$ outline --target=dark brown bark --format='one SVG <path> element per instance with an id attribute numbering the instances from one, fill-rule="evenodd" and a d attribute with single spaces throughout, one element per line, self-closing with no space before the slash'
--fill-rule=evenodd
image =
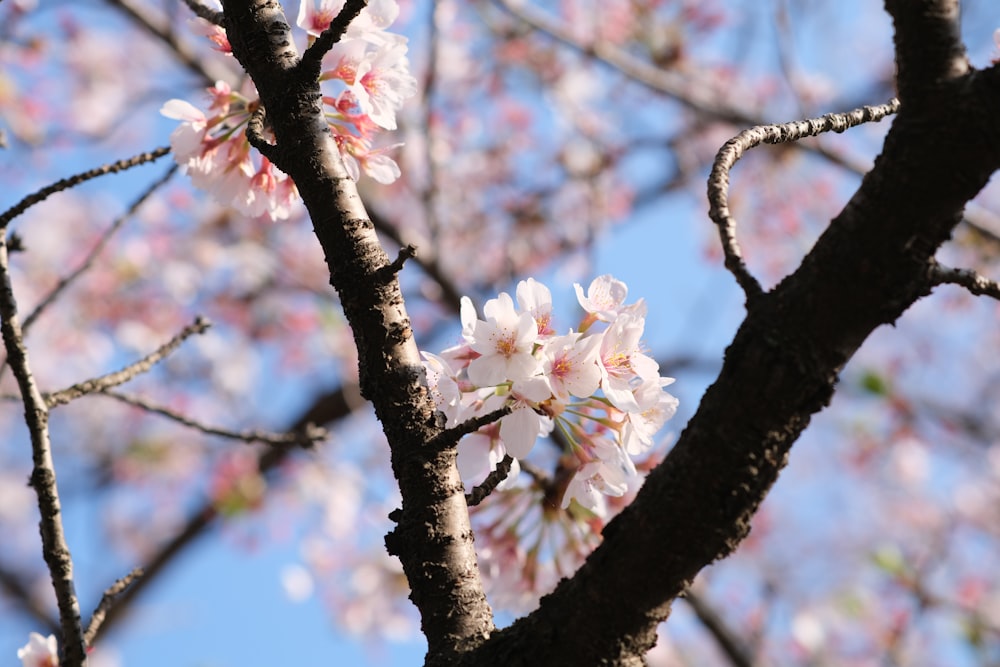
<path id="1" fill-rule="evenodd" d="M 389 441 L 403 499 L 398 525 L 386 543 L 402 559 L 429 643 L 428 664 L 499 665 L 632 665 L 654 643 L 656 625 L 669 614 L 671 604 L 703 566 L 732 552 L 749 531 L 750 520 L 786 462 L 790 448 L 814 414 L 828 404 L 841 369 L 875 327 L 893 323 L 913 302 L 931 291 L 931 259 L 959 221 L 964 204 L 981 189 L 1000 162 L 1000 74 L 996 67 L 984 72 L 970 72 L 957 33 L 956 3 L 943 1 L 889 0 L 886 5 L 895 22 L 902 107 L 873 170 L 792 276 L 750 304 L 748 314 L 727 352 L 723 369 L 672 452 L 650 476 L 635 502 L 606 527 L 604 542 L 571 579 L 564 580 L 536 612 L 486 639 L 494 628 L 479 582 L 453 450 L 426 447 L 441 430 L 427 395 L 397 283 L 321 117 L 315 73 L 299 65 L 278 5 L 267 0 L 226 0 L 226 25 L 236 55 L 256 82 L 277 140 L 272 148 L 255 142 L 295 180 L 310 212 L 359 349 L 362 393 L 374 404 Z"/>
<path id="2" fill-rule="evenodd" d="M 899 1 L 887 3 L 897 25 L 897 43 L 922 43 L 921 34 L 936 34 L 934 50 L 902 49 L 900 71 L 920 81 L 900 81 L 902 108 L 889 133 L 881 156 L 845 209 L 831 224 L 795 273 L 752 305 L 727 353 L 722 371 L 666 461 L 652 473 L 634 503 L 606 527 L 604 541 L 572 579 L 564 580 L 536 611 L 479 648 L 465 665 L 528 665 L 629 664 L 655 641 L 655 626 L 669 614 L 671 603 L 705 565 L 732 552 L 749 531 L 751 518 L 787 460 L 789 449 L 814 414 L 829 403 L 840 371 L 869 334 L 880 325 L 893 323 L 910 305 L 930 291 L 931 258 L 959 222 L 963 208 L 1000 165 L 1000 69 L 970 72 L 955 37 L 953 3 Z"/>
<path id="3" fill-rule="evenodd" d="M 358 348 L 361 394 L 372 402 L 391 448 L 393 471 L 399 483 L 404 506 L 392 516 L 399 524 L 385 539 L 390 552 L 399 557 L 411 586 L 411 599 L 421 613 L 422 629 L 429 643 L 429 655 L 452 655 L 458 646 L 474 645 L 493 630 L 492 615 L 482 590 L 462 484 L 455 465 L 455 448 L 428 446 L 443 428 L 427 391 L 423 371 L 395 273 L 343 163 L 322 113 L 319 83 L 319 57 L 315 50 L 298 59 L 281 6 L 272 0 L 228 0 L 224 2 L 225 26 L 236 57 L 254 80 L 275 137 L 274 147 L 253 141 L 280 168 L 293 178 L 308 210 Z M 348 3 L 355 13 L 364 3 Z"/>

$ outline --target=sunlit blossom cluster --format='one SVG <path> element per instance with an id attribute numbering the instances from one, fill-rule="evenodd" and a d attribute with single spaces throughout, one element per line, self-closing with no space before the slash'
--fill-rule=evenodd
<path id="1" fill-rule="evenodd" d="M 386 31 L 400 13 L 396 0 L 372 0 L 354 21 L 340 41 L 324 56 L 321 82 L 333 82 L 331 91 L 323 96 L 325 114 L 350 176 L 357 181 L 362 171 L 383 185 L 394 182 L 400 175 L 399 166 L 387 153 L 402 144 L 374 148 L 374 143 L 380 131 L 397 129 L 396 114 L 405 100 L 416 93 L 416 81 L 409 71 L 406 37 Z M 186 101 L 172 98 L 160 110 L 164 116 L 182 121 L 169 137 L 175 159 L 197 187 L 211 193 L 222 205 L 231 206 L 244 215 L 278 220 L 288 218 L 298 195 L 293 182 L 266 158 L 253 152 L 245 135 L 246 125 L 260 103 L 255 91 L 243 95 L 221 81 L 208 89 L 210 101 L 207 113 Z M 310 44 L 342 10 L 345 0 L 302 0 L 296 24 L 307 32 Z M 206 34 L 223 53 L 232 53 L 223 29 L 214 26 Z"/>
<path id="2" fill-rule="evenodd" d="M 676 411 L 677 399 L 663 389 L 674 380 L 660 375 L 658 363 L 642 352 L 640 340 L 644 329 L 646 309 L 644 301 L 626 305 L 627 286 L 607 274 L 592 281 L 586 293 L 576 284 L 577 299 L 585 314 L 577 329 L 558 334 L 552 325 L 552 300 L 549 288 L 531 278 L 517 285 L 516 302 L 505 292 L 485 303 L 482 320 L 478 318 L 471 300 L 463 297 L 461 313 L 463 342 L 436 355 L 423 352 L 432 394 L 451 427 L 506 406 L 511 413 L 465 438 L 459 445 L 458 465 L 465 481 L 478 481 L 508 454 L 516 460 L 526 458 L 538 438 L 558 428 L 576 470 L 561 499 L 564 508 L 573 501 L 602 518 L 606 513 L 606 496 L 619 497 L 634 489 L 639 479 L 633 458 L 651 449 L 654 435 Z"/>

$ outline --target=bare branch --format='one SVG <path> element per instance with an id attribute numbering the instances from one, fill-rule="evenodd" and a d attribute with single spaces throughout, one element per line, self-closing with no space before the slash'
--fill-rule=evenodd
<path id="1" fill-rule="evenodd" d="M 430 279 L 434 281 L 440 289 L 443 303 L 455 312 L 459 312 L 462 293 L 459 288 L 451 278 L 447 276 L 437 259 L 429 252 L 423 249 L 411 258 Z M 377 211 L 369 211 L 371 221 L 377 231 L 386 236 L 401 248 L 410 245 L 417 245 L 404 238 L 401 231 Z"/>
<path id="2" fill-rule="evenodd" d="M 201 506 L 192 511 L 183 527 L 161 545 L 157 551 L 145 564 L 143 577 L 126 590 L 110 610 L 97 635 L 105 633 L 126 616 L 131 603 L 153 584 L 172 563 L 201 537 L 209 533 L 218 518 L 211 500 L 206 500 Z M 289 425 L 289 432 L 305 432 L 311 424 L 326 425 L 348 416 L 361 400 L 356 386 L 341 387 L 317 397 L 313 404 Z M 275 446 L 263 450 L 258 458 L 258 470 L 262 475 L 277 470 L 296 449 L 290 446 L 286 447 Z"/>
<path id="3" fill-rule="evenodd" d="M 737 161 L 750 149 L 763 143 L 776 144 L 794 141 L 831 131 L 839 133 L 862 123 L 877 121 L 896 112 L 900 106 L 897 100 L 892 100 L 888 103 L 877 107 L 867 106 L 846 113 L 828 114 L 823 117 L 781 124 L 763 125 L 745 130 L 727 142 L 719 151 L 714 161 L 708 184 L 709 215 L 718 227 L 725 258 L 725 266 L 734 276 L 746 295 L 748 307 L 764 292 L 758 281 L 749 271 L 743 258 L 741 249 L 736 237 L 736 221 L 730 214 L 728 203 L 729 173 Z"/>
<path id="4" fill-rule="evenodd" d="M 200 18 L 220 27 L 224 25 L 224 12 L 213 10 L 197 1 L 198 0 L 183 0 L 186 5 Z"/>
<path id="5" fill-rule="evenodd" d="M 483 427 L 499 420 L 511 413 L 512 408 L 508 405 L 483 415 L 472 418 L 458 425 L 440 432 L 437 436 L 428 442 L 427 446 L 433 449 L 440 449 L 455 446 L 463 436 L 474 432 Z"/>
<path id="6" fill-rule="evenodd" d="M 54 619 L 51 615 L 47 605 L 34 594 L 29 584 L 33 577 L 25 573 L 12 571 L 4 567 L 0 567 L 0 587 L 11 600 L 33 617 L 34 622 L 48 630 L 51 634 L 57 634 L 61 631 L 58 619 Z"/>
<path id="7" fill-rule="evenodd" d="M 65 538 L 61 517 L 61 509 L 48 429 L 48 408 L 33 376 L 17 312 L 16 302 L 11 283 L 5 234 L 0 233 L 0 329 L 7 352 L 7 359 L 17 380 L 25 410 L 25 421 L 29 431 L 32 449 L 33 469 L 30 479 L 38 500 L 43 557 L 47 565 L 57 601 L 64 654 L 62 667 L 82 667 L 87 661 L 78 599 L 75 591 L 71 553 Z"/>
<path id="8" fill-rule="evenodd" d="M 4 230 L 11 221 L 32 206 L 42 201 L 52 194 L 65 190 L 97 177 L 118 172 L 156 160 L 168 154 L 172 150 L 168 147 L 163 147 L 90 170 L 58 181 L 28 196 L 0 215 L 0 231 Z"/>
<path id="9" fill-rule="evenodd" d="M 547 35 L 609 67 L 639 84 L 671 98 L 700 116 L 739 126 L 758 126 L 767 123 L 762 117 L 747 112 L 745 108 L 720 100 L 717 92 L 709 86 L 688 76 L 658 67 L 612 44 L 598 42 L 591 45 L 580 43 L 570 30 L 561 26 L 557 20 L 524 3 L 515 3 L 510 0 L 494 0 L 507 12 L 540 33 Z M 812 142 L 795 143 L 796 148 L 818 155 L 838 166 L 859 175 L 866 173 L 868 168 Z M 978 232 L 995 240 L 998 235 L 982 224 L 981 219 L 967 215 L 963 222 Z M 915 48 L 919 50 L 924 46 L 918 37 Z"/>
<path id="10" fill-rule="evenodd" d="M 381 269 L 381 273 L 384 279 L 390 279 L 401 271 L 405 262 L 409 259 L 413 258 L 417 256 L 417 250 L 415 246 L 411 244 L 407 244 L 401 247 L 394 261 Z"/>
<path id="11" fill-rule="evenodd" d="M 147 199 L 176 173 L 178 165 L 174 164 L 165 175 L 156 181 L 145 191 L 133 201 L 124 214 L 115 219 L 111 225 L 100 237 L 94 246 L 77 268 L 61 278 L 55 286 L 46 294 L 25 319 L 22 328 L 24 332 L 28 331 L 38 316 L 60 296 L 64 290 L 92 266 L 95 260 L 111 238 L 128 218 L 132 216 Z"/>
<path id="12" fill-rule="evenodd" d="M 734 667 L 755 667 L 756 663 L 745 643 L 728 625 L 717 610 L 692 589 L 688 589 L 682 597 L 689 605 L 702 625 L 711 635 Z"/>
<path id="13" fill-rule="evenodd" d="M 474 487 L 470 493 L 466 494 L 466 502 L 470 507 L 478 505 L 487 497 L 491 494 L 494 489 L 508 477 L 514 460 L 508 453 L 497 465 L 496 469 L 490 472 L 482 483 Z"/>
<path id="14" fill-rule="evenodd" d="M 135 23 L 155 38 L 171 49 L 181 63 L 190 71 L 200 78 L 204 85 L 210 85 L 219 79 L 223 78 L 224 72 L 219 68 L 209 68 L 209 62 L 202 55 L 194 52 L 188 44 L 178 41 L 176 34 L 167 26 L 160 25 L 158 21 L 147 14 L 145 7 L 141 9 L 132 4 L 130 0 L 106 0 L 110 5 L 119 9 Z"/>
<path id="15" fill-rule="evenodd" d="M 707 115 L 713 118 L 736 125 L 757 125 L 761 122 L 738 107 L 719 100 L 716 91 L 702 82 L 646 62 L 615 45 L 599 41 L 588 44 L 581 43 L 570 30 L 562 26 L 558 20 L 549 16 L 528 3 L 505 0 L 495 0 L 503 9 L 527 25 L 593 58 L 652 90 L 665 94 L 702 116 Z"/>
<path id="16" fill-rule="evenodd" d="M 247 125 L 246 134 L 249 143 L 273 163 L 277 164 L 281 161 L 277 154 L 278 150 L 277 146 L 267 141 L 263 135 L 266 117 L 266 112 L 262 104 L 258 104 L 252 113 Z"/>
<path id="17" fill-rule="evenodd" d="M 308 423 L 302 428 L 284 433 L 279 433 L 257 430 L 236 431 L 205 425 L 178 412 L 136 396 L 105 389 L 97 392 L 148 412 L 160 415 L 185 426 L 206 434 L 248 443 L 261 443 L 276 446 L 294 446 L 311 447 L 327 439 L 330 435 L 326 429 Z"/>
<path id="18" fill-rule="evenodd" d="M 117 580 L 105 591 L 99 604 L 93 613 L 84 635 L 85 642 L 88 647 L 92 645 L 108 612 L 114 605 L 121 594 L 135 581 L 143 576 L 143 568 L 135 568 L 122 578 Z"/>
<path id="19" fill-rule="evenodd" d="M 956 284 L 964 287 L 972 294 L 978 296 L 984 295 L 1000 300 L 1000 283 L 989 279 L 970 269 L 961 269 L 949 267 L 934 262 L 929 270 L 931 285 Z"/>
<path id="20" fill-rule="evenodd" d="M 140 374 L 148 371 L 157 363 L 165 358 L 178 347 L 185 340 L 192 335 L 204 333 L 211 325 L 208 320 L 199 316 L 168 342 L 150 354 L 119 371 L 111 373 L 76 384 L 65 389 L 49 394 L 46 398 L 46 405 L 50 408 L 65 404 L 81 396 L 91 393 L 100 392 L 128 381 Z"/>
<path id="21" fill-rule="evenodd" d="M 367 5 L 367 0 L 347 0 L 338 15 L 311 45 L 304 52 L 301 62 L 301 66 L 306 69 L 315 68 L 318 72 L 323 57 L 342 37 L 350 24 Z"/>

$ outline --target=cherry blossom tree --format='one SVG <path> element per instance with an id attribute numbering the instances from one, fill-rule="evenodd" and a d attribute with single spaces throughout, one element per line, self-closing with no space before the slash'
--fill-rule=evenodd
<path id="1" fill-rule="evenodd" d="M 221 529 L 245 547 L 278 540 L 297 516 L 302 563 L 281 574 L 290 597 L 319 593 L 339 629 L 380 642 L 421 633 L 428 665 L 988 664 L 1000 658 L 1000 581 L 988 564 L 1000 552 L 998 426 L 993 403 L 998 377 L 996 189 L 986 185 L 1000 163 L 1000 77 L 995 8 L 944 0 L 886 0 L 884 8 L 823 3 L 484 2 L 365 0 L 224 0 L 220 4 L 111 0 L 98 6 L 4 2 L 0 105 L 10 206 L 0 216 L 0 321 L 6 353 L 1 377 L 9 439 L 0 476 L 0 586 L 10 617 L 31 619 L 15 653 L 24 665 L 115 664 L 101 649 L 192 545 Z M 698 239 L 706 266 L 725 267 L 742 293 L 723 359 L 649 344 L 656 294 L 691 280 L 692 268 L 649 264 L 640 285 L 595 269 L 600 251 L 644 215 L 691 209 L 691 227 L 716 232 Z M 101 567 L 80 568 L 80 532 L 96 540 Z M 817 61 L 853 58 L 855 69 L 824 76 Z M 100 517 L 100 526 L 73 527 L 75 506 Z M 669 246 L 680 232 L 668 231 L 644 244 Z M 817 32 L 831 35 L 823 45 L 802 43 Z"/>

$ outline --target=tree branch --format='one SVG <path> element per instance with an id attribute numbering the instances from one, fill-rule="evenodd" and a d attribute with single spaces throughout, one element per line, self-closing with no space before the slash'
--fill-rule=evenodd
<path id="1" fill-rule="evenodd" d="M 342 38 L 350 24 L 367 5 L 367 0 L 347 0 L 338 15 L 332 20 L 330 24 L 306 50 L 302 57 L 301 64 L 304 69 L 313 70 L 318 74 L 323 56 Z"/>
<path id="2" fill-rule="evenodd" d="M 32 449 L 33 469 L 30 479 L 38 500 L 43 557 L 48 567 L 59 610 L 61 644 L 63 648 L 62 667 L 82 667 L 87 661 L 78 599 L 75 591 L 72 558 L 65 536 L 61 519 L 61 509 L 48 429 L 48 408 L 33 376 L 17 312 L 17 306 L 11 283 L 5 234 L 0 231 L 0 329 L 7 352 L 7 360 L 17 380 L 25 410 L 25 421 L 29 431 Z"/>
<path id="3" fill-rule="evenodd" d="M 885 0 L 886 11 L 892 16 L 895 28 L 894 37 L 897 67 L 897 89 L 900 100 L 905 104 L 926 95 L 940 94 L 942 83 L 955 80 L 969 72 L 970 66 L 960 36 L 960 9 L 958 0 Z"/>
<path id="4" fill-rule="evenodd" d="M 443 429 L 428 390 L 419 352 L 414 342 L 398 279 L 379 280 L 391 262 L 382 247 L 353 181 L 349 177 L 322 111 L 319 83 L 312 66 L 299 66 L 281 7 L 271 0 L 225 0 L 226 28 L 234 54 L 256 84 L 283 160 L 275 164 L 294 180 L 310 215 L 357 346 L 361 394 L 372 402 L 390 446 L 393 472 L 399 484 L 403 505 L 398 525 L 386 539 L 404 547 L 398 550 L 432 655 L 455 655 L 461 647 L 481 642 L 494 629 L 492 615 L 480 582 L 465 497 L 455 462 L 455 448 L 441 450 L 425 446 Z M 318 46 L 311 58 L 318 61 L 322 52 Z"/>
<path id="5" fill-rule="evenodd" d="M 78 383 L 62 390 L 51 393 L 45 399 L 46 405 L 50 408 L 65 404 L 84 395 L 102 391 L 127 382 L 142 373 L 146 372 L 180 346 L 182 342 L 192 335 L 204 333 L 210 326 L 210 322 L 199 316 L 164 345 L 141 359 L 118 371 Z"/>
<path id="6" fill-rule="evenodd" d="M 185 525 L 170 539 L 165 541 L 156 554 L 149 559 L 143 568 L 144 576 L 126 589 L 107 612 L 106 617 L 92 641 L 96 642 L 102 634 L 107 632 L 125 618 L 133 602 L 141 596 L 178 557 L 209 532 L 216 522 L 217 516 L 212 501 L 206 501 L 191 513 Z M 288 426 L 288 432 L 303 432 L 312 424 L 324 426 L 343 418 L 351 413 L 353 402 L 348 396 L 357 391 L 356 387 L 341 387 L 317 397 L 313 404 Z M 297 448 L 290 446 L 276 446 L 264 450 L 258 460 L 258 470 L 263 475 L 278 469 Z"/>
<path id="7" fill-rule="evenodd" d="M 990 280 L 971 269 L 959 269 L 944 266 L 934 261 L 930 269 L 930 280 L 932 285 L 955 284 L 965 287 L 970 293 L 977 296 L 984 295 L 989 296 L 995 299 L 1000 299 L 1000 283 Z"/>
<path id="8" fill-rule="evenodd" d="M 694 590 L 688 589 L 681 598 L 689 605 L 701 624 L 711 635 L 734 667 L 755 667 L 756 663 L 750 651 L 741 638 L 735 634 L 716 610 Z"/>
<path id="9" fill-rule="evenodd" d="M 883 151 L 844 210 L 834 219 L 795 272 L 757 300 L 729 346 L 718 380 L 708 389 L 696 413 L 663 463 L 648 476 L 635 501 L 605 527 L 603 541 L 571 579 L 564 579 L 535 612 L 493 636 L 461 661 L 460 665 L 513 665 L 633 664 L 655 641 L 655 626 L 669 615 L 671 604 L 703 566 L 732 552 L 749 531 L 751 518 L 787 461 L 789 450 L 815 413 L 828 404 L 841 369 L 875 328 L 893 322 L 932 287 L 928 267 L 961 218 L 962 209 L 1000 166 L 1000 75 L 997 67 L 936 82 L 937 92 L 906 99 L 884 142 Z M 918 73 L 915 68 L 900 68 L 900 75 Z M 898 32 L 913 24 L 897 22 Z M 919 33 L 905 38 L 919 44 Z"/>
<path id="10" fill-rule="evenodd" d="M 135 568 L 124 577 L 116 581 L 105 591 L 99 604 L 93 613 L 83 636 L 88 647 L 92 646 L 95 639 L 105 619 L 108 612 L 114 605 L 123 592 L 134 582 L 141 578 L 143 574 L 142 568 Z"/>
<path id="11" fill-rule="evenodd" d="M 729 172 L 746 151 L 763 143 L 774 144 L 797 141 L 831 131 L 840 133 L 859 124 L 879 120 L 898 111 L 899 105 L 898 100 L 892 100 L 888 103 L 875 107 L 867 106 L 847 113 L 831 114 L 818 118 L 781 124 L 757 126 L 743 131 L 724 145 L 716 156 L 708 182 L 709 215 L 718 227 L 725 258 L 725 266 L 734 276 L 745 293 L 748 309 L 763 292 L 759 283 L 746 266 L 736 235 L 736 220 L 730 215 L 728 204 Z"/>
<path id="12" fill-rule="evenodd" d="M 471 507 L 479 504 L 488 497 L 497 486 L 507 479 L 513 464 L 514 459 L 508 454 L 498 463 L 496 469 L 490 472 L 482 483 L 474 487 L 472 491 L 466 495 L 466 502 Z"/>
<path id="13" fill-rule="evenodd" d="M 38 599 L 29 585 L 33 576 L 24 572 L 16 572 L 0 565 L 0 584 L 5 594 L 30 615 L 34 620 L 34 624 L 44 627 L 50 634 L 57 634 L 61 632 L 59 621 L 51 616 L 48 606 Z"/>
<path id="14" fill-rule="evenodd" d="M 168 408 L 139 397 L 112 391 L 108 389 L 101 389 L 99 393 L 151 413 L 157 414 L 185 426 L 205 434 L 244 442 L 249 444 L 256 443 L 285 447 L 290 446 L 311 447 L 329 438 L 327 430 L 308 423 L 304 428 L 283 433 L 276 433 L 258 430 L 234 431 L 206 425 Z"/>
<path id="15" fill-rule="evenodd" d="M 195 15 L 205 20 L 214 25 L 223 26 L 224 18 L 223 12 L 215 11 L 204 5 L 196 0 L 183 0 L 184 2 Z"/>
<path id="16" fill-rule="evenodd" d="M 111 6 L 119 9 L 135 23 L 152 36 L 167 46 L 177 57 L 183 65 L 200 79 L 203 85 L 209 86 L 222 77 L 223 72 L 215 69 L 211 72 L 205 59 L 201 54 L 194 53 L 188 45 L 179 41 L 175 33 L 170 29 L 161 25 L 144 11 L 135 6 L 128 0 L 106 0 Z"/>
<path id="17" fill-rule="evenodd" d="M 97 177 L 118 172 L 153 161 L 168 154 L 172 149 L 168 146 L 158 148 L 152 151 L 139 154 L 135 156 L 95 168 L 58 181 L 32 194 L 25 197 L 19 202 L 0 215 L 0 233 L 5 229 L 11 221 L 32 206 L 42 201 L 51 195 L 70 188 Z"/>
<path id="18" fill-rule="evenodd" d="M 175 164 L 159 179 L 152 184 L 132 202 L 124 213 L 116 219 L 101 236 L 77 268 L 61 278 L 57 283 L 40 301 L 25 319 L 22 328 L 24 332 L 28 331 L 38 316 L 60 296 L 76 279 L 90 268 L 109 240 L 129 217 L 135 214 L 139 207 L 162 186 L 169 181 L 179 168 Z"/>

